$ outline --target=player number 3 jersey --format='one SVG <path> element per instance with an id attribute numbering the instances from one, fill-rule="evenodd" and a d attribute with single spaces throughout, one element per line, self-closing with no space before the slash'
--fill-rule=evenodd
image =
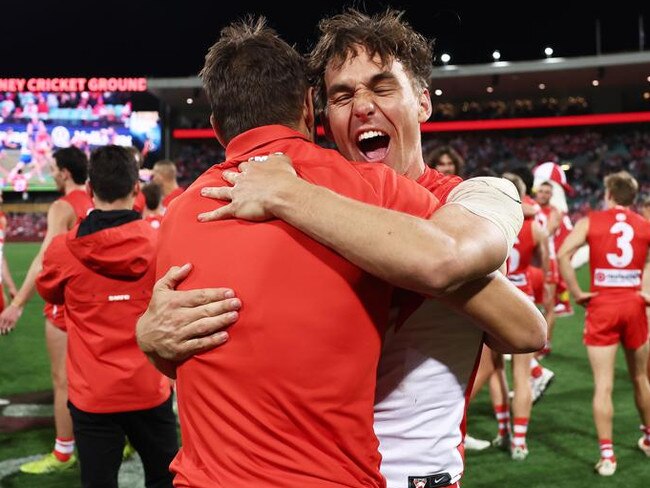
<path id="1" fill-rule="evenodd" d="M 591 291 L 629 291 L 641 289 L 642 275 L 650 243 L 650 223 L 634 212 L 627 208 L 618 206 L 604 211 L 592 212 L 589 216 L 589 229 L 587 239 L 590 246 L 591 280 Z"/>

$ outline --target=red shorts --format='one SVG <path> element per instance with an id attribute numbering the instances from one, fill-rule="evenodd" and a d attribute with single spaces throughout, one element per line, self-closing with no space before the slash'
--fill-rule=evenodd
<path id="1" fill-rule="evenodd" d="M 585 325 L 583 339 L 585 346 L 610 346 L 621 342 L 626 349 L 634 350 L 644 345 L 648 340 L 648 326 L 645 303 L 642 297 L 636 292 L 600 292 L 600 294 L 591 299 L 587 307 L 585 318 Z"/>
<path id="2" fill-rule="evenodd" d="M 63 305 L 53 305 L 46 302 L 44 309 L 44 314 L 45 318 L 57 328 L 66 333 L 67 329 L 65 322 Z"/>
<path id="3" fill-rule="evenodd" d="M 534 300 L 537 305 L 542 305 L 544 301 L 544 285 L 545 287 L 544 275 L 542 269 L 537 267 L 529 266 L 528 271 L 529 280 L 532 286 L 533 290 Z"/>

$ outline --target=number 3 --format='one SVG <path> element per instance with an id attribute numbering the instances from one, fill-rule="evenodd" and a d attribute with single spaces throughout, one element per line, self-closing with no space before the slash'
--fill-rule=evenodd
<path id="1" fill-rule="evenodd" d="M 634 254 L 633 249 L 630 243 L 634 237 L 634 230 L 627 222 L 616 222 L 610 229 L 610 234 L 621 234 L 617 239 L 617 246 L 620 251 L 620 255 L 616 253 L 607 253 L 606 257 L 609 263 L 614 267 L 623 268 L 631 263 Z"/>

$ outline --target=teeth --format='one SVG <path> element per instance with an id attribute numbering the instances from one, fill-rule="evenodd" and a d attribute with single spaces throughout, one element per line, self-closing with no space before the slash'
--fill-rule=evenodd
<path id="1" fill-rule="evenodd" d="M 358 141 L 360 141 L 368 139 L 375 137 L 386 136 L 387 134 L 383 132 L 374 130 L 370 130 L 372 131 L 368 131 L 361 133 L 358 137 Z"/>

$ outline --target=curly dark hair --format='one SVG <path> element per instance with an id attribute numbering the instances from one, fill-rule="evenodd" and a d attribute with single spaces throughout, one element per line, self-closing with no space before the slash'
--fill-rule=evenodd
<path id="1" fill-rule="evenodd" d="M 418 33 L 402 18 L 404 13 L 390 8 L 382 13 L 370 16 L 350 7 L 343 13 L 321 20 L 319 26 L 320 38 L 310 54 L 308 62 L 308 72 L 312 83 L 315 88 L 316 105 L 319 110 L 324 110 L 327 98 L 324 83 L 325 70 L 329 67 L 340 68 L 347 59 L 359 55 L 359 48 L 364 48 L 369 54 L 371 58 L 378 54 L 383 66 L 390 64 L 394 60 L 399 60 L 410 77 L 415 90 L 420 93 L 429 86 L 433 59 L 433 42 Z"/>
<path id="2" fill-rule="evenodd" d="M 463 176 L 465 168 L 465 162 L 461 155 L 452 147 L 448 145 L 436 147 L 429 151 L 425 156 L 425 162 L 431 167 L 435 169 L 442 155 L 447 155 L 453 162 L 455 169 L 454 174 L 461 176 Z"/>

